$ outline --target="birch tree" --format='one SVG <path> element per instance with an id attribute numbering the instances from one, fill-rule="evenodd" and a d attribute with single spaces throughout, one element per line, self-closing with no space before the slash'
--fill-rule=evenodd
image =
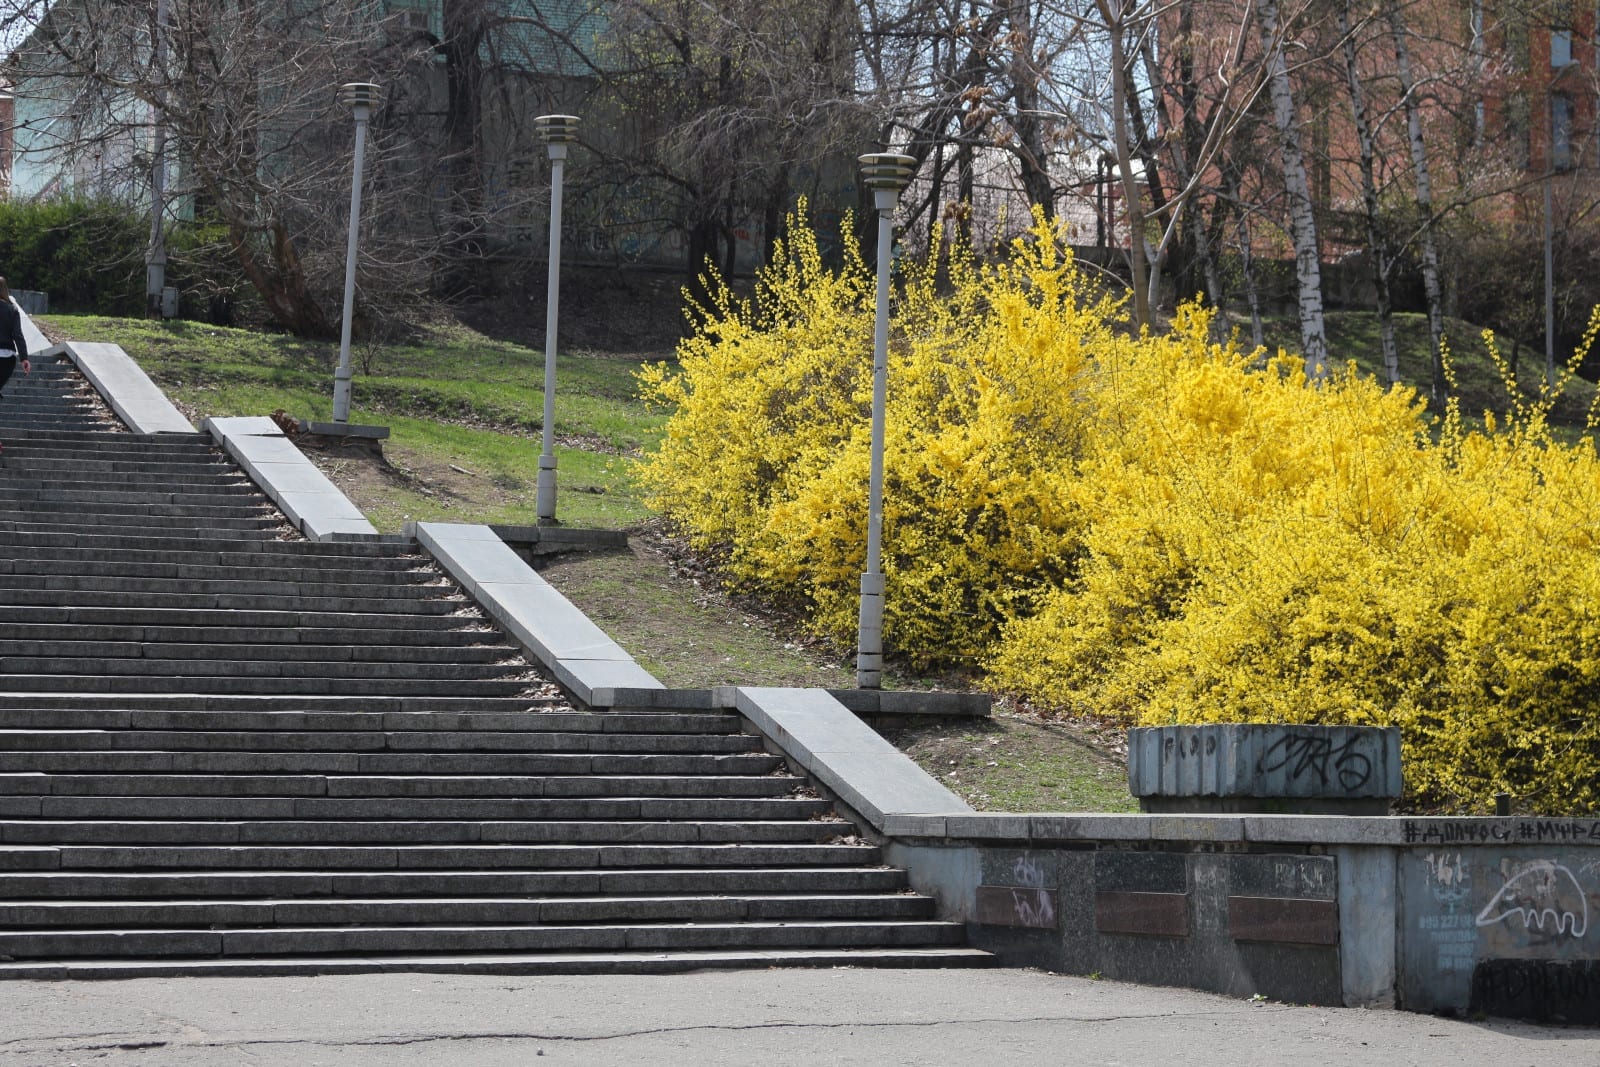
<path id="1" fill-rule="evenodd" d="M 1412 73 L 1408 34 L 1399 0 L 1387 0 L 1387 15 L 1394 48 L 1401 103 L 1405 116 L 1414 175 L 1416 203 L 1420 217 L 1419 245 L 1430 340 L 1430 394 L 1435 407 L 1443 407 L 1447 391 L 1443 360 L 1443 301 L 1437 245 L 1435 237 L 1435 217 L 1427 148 L 1423 135 L 1417 85 Z"/>
<path id="2" fill-rule="evenodd" d="M 1344 0 L 1336 14 L 1358 147 L 1364 222 L 1380 327 L 1380 343 L 1386 383 L 1393 386 L 1399 383 L 1399 368 L 1389 279 L 1394 256 L 1380 224 L 1380 211 L 1375 173 L 1375 139 L 1361 72 L 1358 65 L 1356 39 L 1350 19 L 1352 0 Z"/>
<path id="3" fill-rule="evenodd" d="M 1277 0 L 1260 0 L 1260 32 L 1268 69 L 1268 82 L 1288 204 L 1290 231 L 1294 252 L 1302 351 L 1308 377 L 1317 382 L 1327 377 L 1327 345 L 1317 230 L 1295 105 L 1285 55 L 1285 33 Z"/>

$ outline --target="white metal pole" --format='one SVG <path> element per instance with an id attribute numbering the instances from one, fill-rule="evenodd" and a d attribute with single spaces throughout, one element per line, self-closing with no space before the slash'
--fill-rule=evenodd
<path id="1" fill-rule="evenodd" d="M 866 184 L 873 190 L 875 207 L 879 215 L 873 363 L 873 389 L 870 452 L 868 518 L 865 568 L 860 580 L 860 599 L 858 622 L 857 686 L 864 689 L 881 689 L 883 661 L 884 578 L 881 572 L 881 555 L 886 407 L 889 294 L 893 239 L 893 215 L 900 192 L 909 180 L 915 161 L 909 157 L 890 154 L 873 154 L 860 157 Z"/>
<path id="2" fill-rule="evenodd" d="M 865 570 L 860 580 L 857 675 L 858 688 L 881 688 L 882 656 L 882 628 L 885 586 L 880 567 L 887 369 L 888 310 L 893 228 L 892 215 L 897 197 L 897 191 L 880 189 L 875 191 L 878 220 L 877 278 L 874 341 L 872 415 L 870 450 L 869 503 Z"/>
<path id="3" fill-rule="evenodd" d="M 367 83 L 351 83 L 341 87 L 341 99 L 353 109 L 355 125 L 353 164 L 342 315 L 340 353 L 335 379 L 333 422 L 343 424 L 348 423 L 351 399 L 351 372 L 350 352 L 363 167 L 365 134 L 372 107 L 376 100 L 377 86 Z"/>
<path id="4" fill-rule="evenodd" d="M 547 278 L 545 350 L 541 452 L 537 477 L 536 498 L 537 521 L 541 524 L 556 523 L 557 461 L 554 453 L 559 303 L 559 276 L 561 255 L 562 205 L 564 169 L 569 143 L 575 140 L 578 120 L 575 116 L 548 115 L 537 117 L 534 124 L 546 141 L 552 169 Z"/>
<path id="5" fill-rule="evenodd" d="M 542 443 L 536 495 L 538 521 L 547 523 L 554 522 L 557 490 L 557 462 L 554 452 L 554 431 L 559 302 L 559 274 L 561 254 L 562 198 L 566 144 L 551 143 L 549 148 L 552 170 L 549 246 L 547 280 L 544 382 L 543 389 Z"/>

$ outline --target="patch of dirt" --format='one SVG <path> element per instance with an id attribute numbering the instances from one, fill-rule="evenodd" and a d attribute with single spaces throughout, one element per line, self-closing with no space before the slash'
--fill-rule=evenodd
<path id="1" fill-rule="evenodd" d="M 853 684 L 853 669 L 844 658 L 815 643 L 801 640 L 773 627 L 770 619 L 727 595 L 707 573 L 683 568 L 663 547 L 655 523 L 633 532 L 626 552 L 576 552 L 536 558 L 535 565 L 543 577 L 578 606 L 649 671 L 670 686 L 696 688 L 730 685 L 815 686 L 835 688 Z"/>
<path id="2" fill-rule="evenodd" d="M 999 704 L 990 720 L 911 720 L 901 724 L 880 725 L 880 733 L 936 778 L 980 811 L 1134 811 L 1138 805 L 1127 789 L 1126 732 L 1120 725 L 1092 720 L 1046 720 Z"/>
<path id="3" fill-rule="evenodd" d="M 774 635 L 783 635 L 783 641 L 808 650 L 818 658 L 844 661 L 847 677 L 842 687 L 854 687 L 854 648 L 842 649 L 825 639 L 806 632 L 802 607 L 778 604 L 741 593 L 724 582 L 716 557 L 696 552 L 689 544 L 689 539 L 665 519 L 654 519 L 639 526 L 635 532 L 642 544 L 665 561 L 675 577 L 726 601 L 730 607 L 758 623 Z M 886 688 L 961 691 L 977 688 L 972 678 L 959 672 L 928 673 L 915 671 L 905 662 L 890 655 L 885 662 Z"/>

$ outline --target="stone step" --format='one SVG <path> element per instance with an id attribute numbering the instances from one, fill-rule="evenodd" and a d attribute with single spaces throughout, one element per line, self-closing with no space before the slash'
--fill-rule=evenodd
<path id="1" fill-rule="evenodd" d="M 0 560 L 0 575 L 24 576 L 7 581 L 14 586 L 64 576 L 76 582 L 97 579 L 154 588 L 164 581 L 170 589 L 183 583 L 231 583 L 274 590 L 318 590 L 307 595 L 343 595 L 350 590 L 359 590 L 358 596 L 381 591 L 388 586 L 417 588 L 440 584 L 441 574 L 425 567 L 395 568 L 353 573 L 349 568 L 320 566 L 302 567 L 293 559 L 262 554 L 253 564 L 228 566 L 188 565 L 179 562 L 151 563 L 140 561 L 95 561 L 16 558 Z"/>
<path id="2" fill-rule="evenodd" d="M 106 424 L 100 417 L 87 412 L 81 413 L 66 411 L 50 406 L 44 410 L 37 408 L 18 412 L 6 410 L 6 417 L 13 426 L 37 429 L 49 429 L 73 431 L 94 430 Z"/>
<path id="3" fill-rule="evenodd" d="M 0 901 L 89 899 L 172 900 L 277 897 L 310 898 L 351 897 L 438 897 L 578 895 L 607 894 L 897 892 L 906 888 L 905 871 L 876 865 L 867 867 L 603 869 L 565 870 L 402 870 L 375 872 L 288 871 L 118 872 L 52 871 L 0 872 Z"/>
<path id="4" fill-rule="evenodd" d="M 322 696 L 331 694 L 362 695 L 516 696 L 542 683 L 538 677 L 518 678 L 485 677 L 450 679 L 381 677 L 377 678 L 310 676 L 305 677 L 224 675 L 169 676 L 154 674 L 61 674 L 0 675 L 0 681 L 10 692 L 59 692 L 65 690 L 82 693 L 200 693 Z"/>
<path id="5" fill-rule="evenodd" d="M 549 692 L 508 697 L 482 697 L 354 694 L 336 695 L 205 694 L 13 692 L 3 689 L 6 679 L 0 677 L 0 711 L 57 714 L 68 714 L 83 711 L 261 714 L 365 714 L 462 712 L 511 714 L 540 713 L 566 706 L 563 699 Z"/>
<path id="6" fill-rule="evenodd" d="M 76 455 L 50 458 L 19 443 L 15 447 L 20 451 L 12 467 L 23 472 L 37 472 L 41 479 L 73 481 L 77 480 L 131 484 L 146 480 L 154 482 L 203 483 L 219 480 L 231 483 L 252 484 L 240 468 L 218 452 L 186 461 L 156 461 L 128 457 L 91 459 Z"/>
<path id="7" fill-rule="evenodd" d="M 0 820 L 0 842 L 27 845 L 112 844 L 389 844 L 538 843 L 588 844 L 593 843 L 826 843 L 853 826 L 831 819 L 752 821 L 626 821 L 604 820 L 488 821 L 482 822 L 353 820 L 349 821 L 257 820 L 238 822 L 106 820 L 86 821 L 56 820 Z"/>
<path id="8" fill-rule="evenodd" d="M 518 731 L 349 730 L 305 732 L 202 730 L 64 730 L 56 729 L 0 730 L 0 751 L 84 751 L 88 750 L 270 752 L 392 752 L 445 754 L 476 753 L 557 753 L 666 754 L 743 752 L 759 746 L 759 738 L 741 734 L 619 733 L 588 728 L 580 730 Z"/>
<path id="9" fill-rule="evenodd" d="M 161 869 L 207 871 L 240 869 L 341 871 L 368 870 L 608 868 L 868 866 L 881 862 L 880 850 L 869 845 L 797 844 L 522 844 L 483 843 L 439 845 L 276 845 L 252 844 L 235 846 L 177 845 L 0 845 L 0 871 L 144 870 Z"/>
<path id="10" fill-rule="evenodd" d="M 248 485 L 196 487 L 150 486 L 130 490 L 123 487 L 98 487 L 81 484 L 75 487 L 45 484 L 30 484 L 34 479 L 8 479 L 0 484 L 0 509 L 11 511 L 35 508 L 54 510 L 66 508 L 107 516 L 137 516 L 147 514 L 189 514 L 198 510 L 200 515 L 248 516 L 271 505 L 268 500 Z"/>
<path id="11" fill-rule="evenodd" d="M 440 574 L 425 558 L 410 556 L 380 557 L 337 557 L 313 556 L 273 549 L 282 542 L 248 541 L 255 551 L 227 552 L 197 551 L 195 545 L 185 550 L 141 550 L 122 548 L 85 548 L 9 543 L 4 564 L 18 573 L 48 566 L 61 573 L 93 574 L 98 572 L 147 575 L 156 577 L 217 572 L 213 577 L 226 577 L 225 571 L 243 575 L 269 571 L 294 577 L 307 576 L 329 580 L 329 576 L 345 576 L 344 580 L 381 581 L 392 575 Z"/>
<path id="12" fill-rule="evenodd" d="M 404 798 L 731 797 L 782 797 L 797 790 L 804 780 L 785 775 L 598 775 L 544 776 L 468 774 L 395 775 L 257 774 L 81 774 L 0 771 L 0 795 L 20 797 L 69 796 L 122 797 L 389 797 Z"/>
<path id="13" fill-rule="evenodd" d="M 65 431 L 18 428 L 8 431 L 7 439 L 42 447 L 57 448 L 65 452 L 82 453 L 104 452 L 143 457 L 174 455 L 182 456 L 217 455 L 219 450 L 208 434 L 202 433 L 172 433 L 140 434 L 119 430 L 96 429 L 84 431 Z"/>
<path id="14" fill-rule="evenodd" d="M 107 818 L 153 820 L 363 820 L 388 819 L 407 821 L 470 820 L 507 821 L 544 820 L 566 821 L 603 819 L 612 820 L 792 821 L 827 815 L 832 810 L 828 802 L 799 795 L 775 798 L 551 798 L 529 799 L 271 797 L 146 797 L 0 796 L 0 818 L 82 820 Z"/>
<path id="15" fill-rule="evenodd" d="M 245 628 L 292 631 L 299 629 L 328 633 L 341 631 L 384 632 L 386 643 L 397 643 L 394 633 L 422 630 L 425 634 L 473 632 L 496 633 L 467 601 L 453 602 L 453 612 L 403 613 L 380 611 L 269 609 L 230 606 L 205 608 L 197 605 L 167 604 L 128 606 L 125 597 L 119 597 L 115 607 L 92 603 L 77 605 L 39 604 L 4 604 L 5 620 L 21 625 L 123 626 L 156 627 L 167 626 Z M 452 601 L 423 602 L 451 607 Z M 352 639 L 366 640 L 352 633 Z"/>
<path id="16" fill-rule="evenodd" d="M 0 963 L 0 979 L 43 980 L 80 980 L 191 976 L 317 976 L 345 973 L 438 973 L 512 975 L 619 974 L 673 974 L 715 969 L 766 969 L 776 967 L 818 967 L 942 968 L 995 966 L 997 959 L 986 951 L 956 946 L 930 947 L 768 949 L 624 952 L 432 954 L 353 958 L 311 956 L 283 958 L 165 960 L 137 958 Z"/>
<path id="17" fill-rule="evenodd" d="M 527 926 L 560 924 L 698 922 L 723 923 L 788 920 L 927 920 L 935 917 L 931 898 L 907 894 L 742 894 L 707 896 L 703 895 L 435 898 L 352 898 L 336 901 L 283 898 L 184 901 L 180 903 L 117 900 L 14 903 L 0 903 L 0 927 L 17 929 L 79 927 L 126 929 L 141 927 L 255 928 L 276 926 L 299 927 L 348 925 L 395 926 Z"/>
<path id="18" fill-rule="evenodd" d="M 35 772 L 55 775 L 158 774 L 201 775 L 363 775 L 470 774 L 506 776 L 589 775 L 767 775 L 782 765 L 782 758 L 762 752 L 709 755 L 640 753 L 620 755 L 580 753 L 566 754 L 411 754 L 332 752 L 182 752 L 93 750 L 82 752 L 0 752 L 0 774 Z"/>
<path id="19" fill-rule="evenodd" d="M 219 930 L 160 929 L 29 932 L 0 931 L 0 956 L 15 959 L 118 956 L 252 956 L 300 954 L 463 952 L 672 950 L 738 947 L 869 947 L 959 945 L 965 937 L 963 925 L 926 920 L 885 921 L 799 920 L 789 922 L 775 921 L 583 925 L 499 926 L 377 926 L 350 928 L 310 927 L 243 928 Z"/>
<path id="20" fill-rule="evenodd" d="M 132 641 L 52 640 L 47 637 L 12 640 L 0 639 L 0 672 L 9 669 L 9 662 L 26 663 L 45 659 L 71 662 L 89 658 L 99 661 L 129 660 L 149 663 L 207 661 L 268 661 L 284 666 L 295 663 L 348 664 L 476 665 L 501 663 L 516 657 L 520 662 L 520 653 L 506 645 L 471 644 L 459 645 L 368 645 L 255 643 L 247 642 L 198 644 L 173 641 Z"/>
<path id="21" fill-rule="evenodd" d="M 17 425 L 38 425 L 41 417 L 56 417 L 58 421 L 72 422 L 85 429 L 95 428 L 105 416 L 102 410 L 93 405 L 87 398 L 76 394 L 55 396 L 40 394 L 18 394 L 13 390 L 0 400 L 0 412 L 7 422 Z"/>
<path id="22" fill-rule="evenodd" d="M 355 583 L 331 581 L 239 580 L 180 577 L 99 576 L 58 572 L 49 574 L 0 572 L 0 602 L 5 602 L 13 593 L 37 590 L 77 593 L 125 594 L 253 597 L 310 600 L 354 600 L 388 602 L 408 602 L 453 598 L 458 606 L 463 600 L 459 588 L 427 572 L 391 576 L 387 583 Z"/>
<path id="23" fill-rule="evenodd" d="M 62 501 L 93 506 L 101 504 L 137 504 L 146 498 L 153 503 L 172 504 L 234 506 L 270 503 L 255 485 L 237 474 L 202 477 L 171 475 L 147 475 L 123 472 L 89 476 L 56 471 L 43 471 L 11 464 L 6 467 L 6 501 Z"/>
<path id="24" fill-rule="evenodd" d="M 441 701 L 439 710 L 353 709 L 340 711 L 266 710 L 209 711 L 168 708 L 166 699 L 149 709 L 74 707 L 75 696 L 36 697 L 38 707 L 0 707 L 0 728 L 38 732 L 55 730 L 229 732 L 248 737 L 251 730 L 295 737 L 293 752 L 317 749 L 314 735 L 309 741 L 302 735 L 316 731 L 394 733 L 425 731 L 435 733 L 492 732 L 500 734 L 546 735 L 552 733 L 624 735 L 641 734 L 736 735 L 757 743 L 757 737 L 740 733 L 740 718 L 732 712 L 680 713 L 583 713 L 564 706 L 507 709 L 498 702 L 488 700 L 483 710 L 459 710 L 466 702 L 459 699 Z M 170 740 L 164 733 L 149 733 L 146 747 L 153 748 Z M 524 736 L 530 747 L 539 744 L 539 736 Z"/>
<path id="25" fill-rule="evenodd" d="M 282 519 L 268 512 L 265 504 L 241 510 L 196 508 L 166 505 L 149 508 L 129 505 L 126 512 L 114 513 L 109 509 L 122 506 L 102 505 L 91 511 L 55 503 L 30 503 L 23 507 L 0 504 L 0 522 L 23 522 L 49 529 L 53 527 L 72 529 L 88 528 L 101 531 L 118 530 L 137 538 L 174 536 L 165 532 L 177 529 L 192 531 L 187 536 L 214 536 L 219 532 L 226 532 L 231 536 L 246 536 L 249 531 L 274 530 L 282 525 Z"/>
<path id="26" fill-rule="evenodd" d="M 61 588 L 39 589 L 0 586 L 0 607 L 9 613 L 13 607 L 108 607 L 106 600 L 114 600 L 118 611 L 138 607 L 180 609 L 186 611 L 232 610 L 255 612 L 277 611 L 321 614 L 327 616 L 360 615 L 448 615 L 467 606 L 465 598 L 443 587 L 438 588 L 442 595 L 429 599 L 407 599 L 383 597 L 322 597 L 242 592 L 116 592 L 114 596 L 103 590 Z"/>
<path id="27" fill-rule="evenodd" d="M 213 532 L 194 530 L 184 533 L 180 527 L 161 536 L 143 537 L 126 533 L 84 532 L 72 527 L 58 528 L 26 523 L 0 523 L 0 533 L 9 534 L 7 544 L 26 548 L 50 550 L 77 548 L 93 551 L 108 550 L 119 553 L 147 552 L 164 553 L 193 553 L 198 562 L 205 563 L 210 555 L 267 554 L 301 564 L 324 558 L 336 561 L 350 560 L 352 566 L 361 566 L 365 560 L 419 559 L 414 542 L 403 545 L 377 542 L 313 542 L 279 538 L 263 539 L 253 534 L 223 536 Z"/>
<path id="28" fill-rule="evenodd" d="M 191 680 L 207 678 L 250 684 L 263 679 L 327 680 L 330 686 L 364 680 L 399 683 L 410 681 L 507 681 L 525 677 L 532 668 L 527 662 L 507 651 L 501 660 L 474 663 L 416 662 L 407 659 L 322 661 L 289 659 L 95 658 L 91 663 L 84 658 L 0 656 L 0 675 L 80 675 L 91 666 L 99 676 L 114 679 L 151 677 Z"/>
<path id="29" fill-rule="evenodd" d="M 293 543 L 281 541 L 280 535 L 287 533 L 287 527 L 224 531 L 192 525 L 146 526 L 133 524 L 80 526 L 69 521 L 30 521 L 13 519 L 0 519 L 0 534 L 6 535 L 6 542 L 46 546 L 113 546 L 131 549 L 171 551 L 210 551 L 222 544 L 240 549 L 252 544 L 260 548 Z"/>

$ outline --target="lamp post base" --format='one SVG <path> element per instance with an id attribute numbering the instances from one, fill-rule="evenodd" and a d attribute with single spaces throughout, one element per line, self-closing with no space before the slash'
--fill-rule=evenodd
<path id="1" fill-rule="evenodd" d="M 537 519 L 540 524 L 547 525 L 556 523 L 555 513 L 557 492 L 557 473 L 555 456 L 541 456 L 537 480 L 536 499 Z"/>
<path id="2" fill-rule="evenodd" d="M 332 422 L 339 424 L 348 423 L 351 400 L 352 386 L 352 376 L 348 369 L 341 368 L 336 374 L 335 383 Z"/>
<path id="3" fill-rule="evenodd" d="M 882 631 L 884 582 L 883 575 L 876 573 L 863 573 L 861 577 L 858 628 L 857 685 L 861 689 L 881 689 L 883 659 L 882 652 Z"/>

